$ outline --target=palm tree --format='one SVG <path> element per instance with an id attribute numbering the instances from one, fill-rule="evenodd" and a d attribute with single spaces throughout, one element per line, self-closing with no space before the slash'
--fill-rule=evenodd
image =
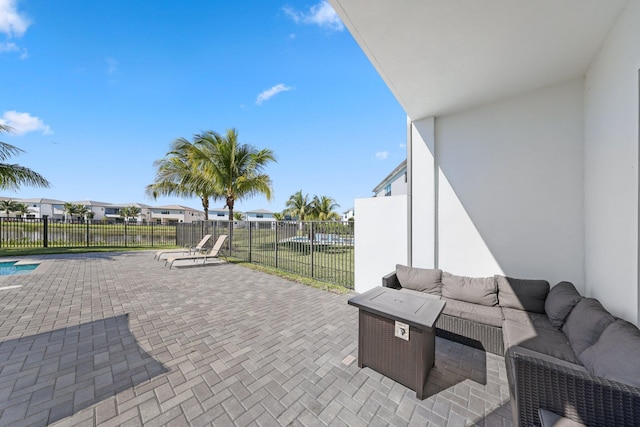
<path id="1" fill-rule="evenodd" d="M 76 215 L 77 215 L 81 218 L 86 219 L 87 216 L 90 211 L 88 207 L 83 205 L 76 205 Z"/>
<path id="2" fill-rule="evenodd" d="M 299 191 L 293 194 L 288 200 L 285 205 L 286 207 L 285 212 L 300 221 L 304 221 L 311 212 L 311 204 L 309 203 L 309 199 L 308 194 L 303 195 L 301 189 Z"/>
<path id="3" fill-rule="evenodd" d="M 141 208 L 136 206 L 126 206 L 120 210 L 120 216 L 123 217 L 125 221 L 127 221 L 132 218 L 136 218 L 140 213 L 141 212 Z"/>
<path id="4" fill-rule="evenodd" d="M 16 211 L 16 206 L 17 208 L 18 203 L 12 200 L 4 200 L 0 201 L 0 211 L 4 211 L 9 218 L 10 214 L 10 213 Z"/>
<path id="5" fill-rule="evenodd" d="M 63 208 L 63 212 L 67 213 L 69 216 L 69 220 L 73 220 L 73 216 L 78 214 L 78 205 L 69 202 L 65 202 Z"/>
<path id="6" fill-rule="evenodd" d="M 273 151 L 269 149 L 258 149 L 248 144 L 241 144 L 238 140 L 238 132 L 234 129 L 229 129 L 224 136 L 212 131 L 205 132 L 194 137 L 193 151 L 190 156 L 195 167 L 214 183 L 219 192 L 226 200 L 225 206 L 229 209 L 229 222 L 233 221 L 233 213 L 235 202 L 262 193 L 269 201 L 272 196 L 271 178 L 262 172 L 268 163 L 276 161 Z"/>
<path id="7" fill-rule="evenodd" d="M 322 221 L 334 221 L 340 219 L 340 215 L 333 210 L 340 206 L 333 198 L 326 196 L 314 196 L 311 205 L 312 216 L 316 219 Z"/>
<path id="8" fill-rule="evenodd" d="M 45 188 L 49 188 L 50 184 L 43 176 L 28 168 L 15 164 L 3 163 L 9 158 L 23 153 L 24 151 L 12 145 L 0 141 L 0 188 L 5 189 L 18 190 L 23 185 Z M 7 125 L 0 124 L 0 133 L 5 132 L 10 133 L 13 129 Z"/>
<path id="9" fill-rule="evenodd" d="M 222 197 L 214 180 L 204 174 L 202 170 L 195 165 L 192 159 L 192 153 L 197 150 L 194 144 L 183 138 L 179 138 L 173 142 L 166 158 L 158 160 L 153 164 L 157 169 L 155 182 L 146 187 L 145 193 L 155 200 L 160 196 L 195 197 L 199 197 L 204 211 L 204 220 L 208 220 L 209 203 L 211 199 L 215 200 Z"/>
<path id="10" fill-rule="evenodd" d="M 31 212 L 31 208 L 26 204 L 22 203 L 16 203 L 16 204 L 13 210 L 17 213 L 20 217 L 25 216 L 30 212 Z"/>

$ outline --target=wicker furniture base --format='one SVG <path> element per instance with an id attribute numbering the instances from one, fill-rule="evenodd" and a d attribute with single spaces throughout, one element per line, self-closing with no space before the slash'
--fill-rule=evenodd
<path id="1" fill-rule="evenodd" d="M 435 361 L 435 334 L 431 331 L 424 331 L 410 326 L 409 332 L 410 340 L 405 341 L 394 336 L 395 321 L 390 319 L 360 310 L 359 315 L 358 366 L 361 368 L 368 367 L 415 391 L 418 399 L 425 399 L 425 385 L 428 374 Z"/>
<path id="2" fill-rule="evenodd" d="M 411 296 L 393 289 L 378 287 L 350 299 L 349 304 L 359 307 L 358 367 L 368 367 L 415 391 L 418 399 L 425 399 L 425 385 L 429 372 L 435 361 L 435 324 L 443 309 L 444 302 L 431 299 Z M 396 321 L 404 323 L 408 328 L 408 336 L 400 334 L 403 338 L 396 335 Z"/>
<path id="3" fill-rule="evenodd" d="M 437 330 L 437 336 L 454 341 L 498 355 L 504 355 L 504 345 L 502 328 L 484 324 L 453 316 L 442 314 L 439 318 L 436 324 Z"/>

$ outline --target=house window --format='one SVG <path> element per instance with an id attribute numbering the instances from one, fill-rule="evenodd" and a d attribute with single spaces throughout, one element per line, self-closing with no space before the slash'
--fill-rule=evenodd
<path id="1" fill-rule="evenodd" d="M 163 215 L 169 215 L 170 213 L 170 211 L 168 210 L 162 210 L 160 213 Z"/>
<path id="2" fill-rule="evenodd" d="M 387 184 L 385 187 L 385 196 L 390 196 L 391 194 L 391 184 Z"/>
<path id="3" fill-rule="evenodd" d="M 256 214 L 256 218 L 264 218 L 264 215 L 262 214 Z"/>
<path id="4" fill-rule="evenodd" d="M 404 182 L 407 183 L 407 172 L 405 172 L 404 175 Z"/>

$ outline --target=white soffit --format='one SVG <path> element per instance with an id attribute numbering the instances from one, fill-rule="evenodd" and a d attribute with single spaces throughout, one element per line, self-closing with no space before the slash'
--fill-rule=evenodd
<path id="1" fill-rule="evenodd" d="M 347 27 L 412 120 L 432 116 L 440 116 L 509 97 L 583 76 L 629 0 L 329 0 Z"/>

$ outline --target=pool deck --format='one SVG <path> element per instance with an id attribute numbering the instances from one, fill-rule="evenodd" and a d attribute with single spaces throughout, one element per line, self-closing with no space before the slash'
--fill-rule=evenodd
<path id="1" fill-rule="evenodd" d="M 366 426 L 371 425 L 512 426 L 504 358 L 438 338 L 436 345 L 436 363 L 429 376 L 426 400 L 417 400 L 414 392 L 368 368 L 357 368 L 357 309 L 346 304 L 351 295 L 332 294 L 219 260 L 198 266 L 184 262 L 170 270 L 153 259 L 153 251 L 40 256 L 11 258 L 42 264 L 30 274 L 0 277 L 0 426 L 174 425 L 267 426 Z"/>

